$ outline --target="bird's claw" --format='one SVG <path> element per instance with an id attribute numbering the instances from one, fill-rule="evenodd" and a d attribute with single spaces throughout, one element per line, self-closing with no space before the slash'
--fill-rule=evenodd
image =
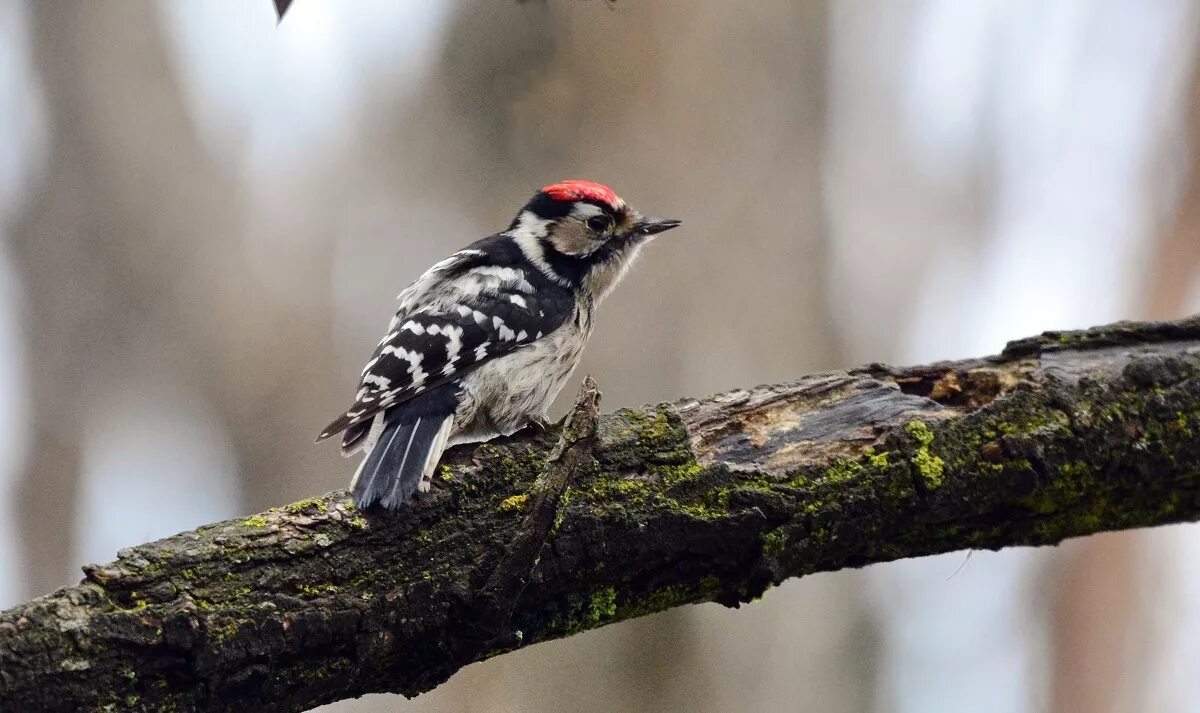
<path id="1" fill-rule="evenodd" d="M 555 422 L 541 416 L 533 416 L 528 419 L 526 425 L 517 432 L 513 434 L 514 436 L 526 434 L 533 436 L 542 435 L 555 426 Z"/>

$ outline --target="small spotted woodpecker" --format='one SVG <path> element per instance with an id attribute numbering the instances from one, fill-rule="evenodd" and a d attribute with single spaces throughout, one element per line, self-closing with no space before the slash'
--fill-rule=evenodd
<path id="1" fill-rule="evenodd" d="M 646 220 L 603 184 L 569 179 L 540 189 L 503 232 L 481 239 L 436 264 L 398 295 L 399 305 L 385 335 L 364 368 L 354 404 L 319 435 L 318 441 L 342 432 L 342 454 L 366 453 L 350 485 L 355 503 L 361 510 L 377 503 L 394 510 L 419 491 L 427 491 L 442 452 L 451 445 L 509 435 L 532 424 L 545 422 L 546 411 L 576 366 L 591 331 L 594 306 L 615 286 L 643 246 L 655 235 L 680 225 L 679 220 Z"/>

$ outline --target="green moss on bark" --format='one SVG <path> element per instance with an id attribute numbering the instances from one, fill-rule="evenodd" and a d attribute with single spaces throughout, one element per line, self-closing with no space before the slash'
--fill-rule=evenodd
<path id="1" fill-rule="evenodd" d="M 1200 321 L 1164 325 L 1127 325 L 1016 342 L 1003 357 L 904 369 L 874 367 L 846 375 L 824 375 L 694 403 L 617 412 L 600 420 L 597 448 L 554 513 L 554 524 L 518 600 L 489 621 L 479 621 L 474 599 L 509 551 L 533 496 L 530 490 L 558 436 L 558 429 L 450 451 L 433 491 L 399 514 L 356 511 L 342 491 L 126 550 L 112 563 L 87 568 L 87 581 L 0 615 L 0 671 L 0 709 L 294 710 L 373 691 L 419 692 L 430 689 L 465 664 L 539 641 L 693 602 L 749 602 L 774 583 L 803 574 L 957 549 L 1046 544 L 1095 531 L 1196 519 L 1200 510 Z"/>

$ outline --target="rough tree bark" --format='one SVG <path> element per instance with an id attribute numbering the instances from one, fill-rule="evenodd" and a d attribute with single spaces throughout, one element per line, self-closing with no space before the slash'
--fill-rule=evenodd
<path id="1" fill-rule="evenodd" d="M 442 464 L 439 488 L 396 515 L 355 512 L 342 491 L 121 551 L 114 563 L 86 566 L 84 581 L 0 614 L 0 710 L 152 710 L 295 711 L 370 692 L 418 693 L 432 689 L 463 666 L 519 647 L 688 603 L 712 601 L 735 607 L 789 577 L 965 548 L 1042 545 L 1093 532 L 1200 519 L 1200 316 L 1179 322 L 1125 323 L 1016 341 L 999 356 L 901 369 L 879 365 L 597 417 L 596 393 L 586 384 L 568 426 L 451 452 Z"/>

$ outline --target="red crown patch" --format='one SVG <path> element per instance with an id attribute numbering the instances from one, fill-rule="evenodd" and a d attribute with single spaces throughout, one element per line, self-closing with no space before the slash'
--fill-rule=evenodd
<path id="1" fill-rule="evenodd" d="M 567 201 L 588 200 L 597 201 L 603 203 L 611 208 L 616 207 L 620 200 L 612 189 L 604 185 L 590 181 L 574 179 L 568 179 L 560 182 L 543 187 L 540 191 L 556 200 Z"/>

